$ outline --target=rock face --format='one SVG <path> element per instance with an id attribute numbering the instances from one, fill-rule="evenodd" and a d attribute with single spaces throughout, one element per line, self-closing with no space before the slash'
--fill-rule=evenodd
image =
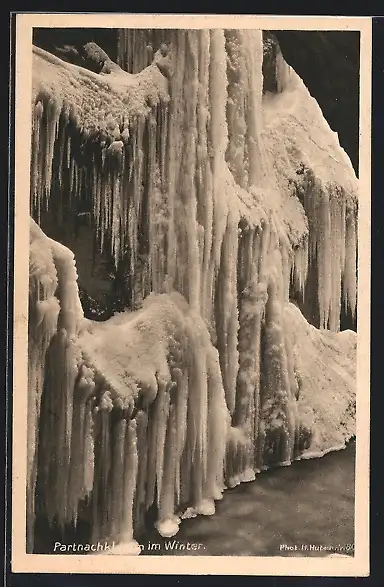
<path id="1" fill-rule="evenodd" d="M 35 28 L 33 32 L 33 44 L 59 57 L 64 60 L 86 68 L 99 73 L 98 69 L 102 69 L 96 64 L 103 60 L 93 59 L 94 63 L 92 65 L 92 56 L 87 57 L 87 52 L 84 48 L 91 43 L 98 45 L 109 58 L 116 63 L 117 59 L 117 29 L 104 29 L 80 28 L 76 29 L 60 28 Z"/>
<path id="2" fill-rule="evenodd" d="M 342 305 L 353 315 L 356 307 L 356 231 L 358 184 L 352 165 L 301 79 L 276 50 L 267 73 L 262 31 L 220 30 L 184 31 L 118 30 L 117 66 L 93 45 L 90 51 L 92 66 L 87 69 L 64 61 L 40 48 L 34 48 L 31 185 L 30 316 L 28 531 L 29 550 L 33 550 L 33 526 L 36 514 L 63 531 L 85 519 L 94 538 L 115 541 L 123 551 L 136 551 L 134 540 L 150 509 L 155 511 L 156 527 L 163 536 L 174 535 L 183 516 L 214 513 L 214 504 L 226 487 L 253 480 L 260 469 L 322 454 L 343 445 L 354 433 L 354 374 L 356 333 L 339 331 Z M 88 270 L 91 258 L 106 262 L 120 285 L 110 296 L 119 299 L 121 313 L 98 315 L 98 322 L 83 315 L 91 296 L 78 288 L 72 248 L 78 260 L 79 281 L 99 290 L 98 277 Z M 320 331 L 303 317 L 312 312 Z M 88 232 L 79 245 L 79 232 L 85 225 Z M 305 307 L 309 291 L 313 306 Z M 289 301 L 296 298 L 301 310 Z"/>

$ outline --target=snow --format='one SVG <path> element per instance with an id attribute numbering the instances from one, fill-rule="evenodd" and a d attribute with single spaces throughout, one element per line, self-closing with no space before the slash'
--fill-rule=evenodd
<path id="1" fill-rule="evenodd" d="M 285 66 L 283 73 L 282 92 L 275 94 L 267 93 L 263 101 L 263 140 L 266 150 L 270 152 L 279 185 L 287 192 L 291 192 L 302 201 L 309 224 L 309 239 L 302 242 L 299 262 L 295 258 L 294 279 L 297 289 L 302 292 L 307 273 L 305 261 L 316 266 L 318 278 L 318 299 L 321 327 L 337 332 L 340 327 L 341 288 L 343 284 L 345 298 L 344 302 L 354 315 L 356 307 L 356 240 L 355 227 L 357 219 L 358 183 L 351 162 L 339 143 L 337 135 L 330 128 L 323 116 L 320 108 L 299 77 L 292 69 Z"/>
<path id="2" fill-rule="evenodd" d="M 293 352 L 295 373 L 299 381 L 299 397 L 297 405 L 300 422 L 315 431 L 311 443 L 301 456 L 317 456 L 332 449 L 345 446 L 346 442 L 355 434 L 355 379 L 357 334 L 351 330 L 338 333 L 317 329 L 307 323 L 296 306 L 289 304 L 285 310 L 284 317 Z"/>
<path id="3" fill-rule="evenodd" d="M 108 389 L 112 402 L 112 410 L 120 409 L 120 400 L 131 415 L 133 406 L 137 406 L 141 418 L 145 417 L 141 411 L 150 409 L 151 419 L 147 421 L 147 434 L 136 435 L 137 455 L 146 452 L 147 473 L 140 472 L 146 482 L 136 483 L 136 501 L 148 507 L 154 502 L 156 486 L 159 511 L 158 531 L 168 536 L 176 532 L 175 510 L 183 504 L 175 502 L 175 496 L 180 500 L 180 489 L 187 475 L 191 483 L 187 494 L 182 497 L 186 505 L 199 508 L 203 500 L 215 499 L 221 480 L 225 440 L 223 425 L 226 419 L 226 408 L 221 384 L 208 404 L 207 395 L 207 381 L 218 372 L 217 359 L 204 323 L 179 294 L 148 296 L 141 311 L 117 315 L 110 323 L 92 324 L 80 335 L 78 343 L 87 359 L 102 389 Z M 207 472 L 207 461 L 214 461 L 211 472 L 212 479 Z M 113 439 L 106 438 L 101 442 L 106 446 L 116 443 Z M 182 462 L 186 453 L 189 457 L 187 463 Z M 135 429 L 140 425 L 134 420 Z"/>
<path id="4" fill-rule="evenodd" d="M 49 460 L 51 452 L 55 455 L 55 489 L 51 487 L 47 490 L 56 492 L 54 499 L 62 500 L 68 481 L 68 465 L 73 409 L 71 391 L 78 369 L 74 342 L 83 318 L 83 314 L 78 295 L 76 269 L 72 252 L 62 245 L 48 238 L 31 218 L 30 227 L 29 351 L 29 375 L 28 450 L 28 523 L 33 529 L 34 509 L 34 495 L 37 478 L 37 454 L 38 430 L 41 435 L 42 454 Z M 46 369 L 50 372 L 51 384 L 55 391 L 56 396 L 43 400 L 52 402 L 49 409 L 52 415 L 58 417 L 58 422 L 51 418 L 40 421 L 41 404 L 44 385 L 46 385 Z M 55 429 L 56 447 L 49 437 L 52 425 Z M 79 386 L 83 385 L 83 379 L 79 379 Z M 51 501 L 51 495 L 46 499 Z"/>
<path id="5" fill-rule="evenodd" d="M 71 172 L 74 191 L 77 196 L 83 169 L 72 157 L 67 135 L 72 124 L 78 129 L 83 141 L 100 135 L 107 149 L 112 141 L 126 141 L 131 118 L 146 116 L 153 107 L 159 103 L 168 101 L 168 82 L 154 62 L 138 75 L 132 75 L 121 70 L 113 71 L 108 75 L 95 73 L 72 64 L 67 63 L 39 48 L 33 47 L 33 87 L 32 91 L 33 123 L 31 176 L 32 208 L 38 217 L 43 209 L 47 209 L 51 183 L 54 143 L 57 136 L 60 150 L 60 170 L 65 163 Z M 111 198 L 110 185 L 102 187 L 109 204 Z M 115 149 L 107 153 L 113 158 Z"/>

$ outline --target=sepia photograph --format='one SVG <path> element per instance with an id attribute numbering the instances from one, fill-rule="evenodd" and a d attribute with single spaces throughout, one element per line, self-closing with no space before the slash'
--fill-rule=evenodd
<path id="1" fill-rule="evenodd" d="M 13 558 L 35 555 L 20 567 L 42 563 L 40 571 L 67 572 L 84 567 L 89 572 L 170 572 L 164 560 L 181 556 L 178 568 L 204 574 L 203 556 L 213 573 L 238 572 L 246 557 L 254 575 L 265 557 L 273 574 L 301 561 L 317 573 L 348 573 L 348 565 L 368 574 L 369 330 L 369 300 L 370 96 L 363 98 L 363 83 L 370 79 L 370 19 L 316 19 L 253 18 L 187 17 L 140 17 L 91 17 L 71 15 L 20 15 L 16 45 L 26 67 L 16 80 L 15 306 L 14 435 Z M 367 72 L 362 73 L 363 49 L 368 51 Z"/>

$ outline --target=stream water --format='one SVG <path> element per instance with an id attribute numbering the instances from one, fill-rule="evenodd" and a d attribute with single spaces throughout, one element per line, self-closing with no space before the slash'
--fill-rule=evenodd
<path id="1" fill-rule="evenodd" d="M 174 538 L 162 539 L 154 528 L 138 538 L 142 555 L 201 555 L 205 556 L 220 555 L 269 556 L 322 556 L 330 554 L 330 549 L 339 554 L 353 555 L 354 529 L 354 496 L 355 442 L 350 442 L 346 449 L 328 454 L 321 458 L 298 461 L 287 467 L 279 467 L 259 474 L 255 481 L 225 491 L 223 499 L 216 503 L 216 513 L 212 516 L 204 516 L 183 520 L 178 533 Z M 76 532 L 67 532 L 65 537 L 50 527 L 38 517 L 35 528 L 35 553 L 54 553 L 55 540 L 64 543 L 89 542 L 89 527 L 79 521 Z"/>
<path id="2" fill-rule="evenodd" d="M 323 556 L 335 552 L 339 554 L 353 555 L 354 539 L 354 498 L 355 442 L 351 441 L 344 450 L 327 454 L 323 458 L 299 461 L 288 467 L 282 467 L 260 473 L 254 482 L 243 484 L 231 490 L 226 490 L 222 501 L 217 502 L 215 516 L 201 516 L 183 521 L 175 538 L 161 539 L 156 531 L 148 532 L 139 539 L 143 555 L 196 555 L 301 556 Z"/>

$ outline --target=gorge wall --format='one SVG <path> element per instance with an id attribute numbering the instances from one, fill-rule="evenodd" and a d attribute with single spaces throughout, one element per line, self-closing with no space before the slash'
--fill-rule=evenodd
<path id="1" fill-rule="evenodd" d="M 95 42 L 50 53 L 34 46 L 32 109 L 29 358 L 28 481 L 28 549 L 33 550 L 35 518 L 42 517 L 61 531 L 86 519 L 93 539 L 113 539 L 123 552 L 137 552 L 136 538 L 150 508 L 155 508 L 156 527 L 163 536 L 174 536 L 182 517 L 212 513 L 225 488 L 254 479 L 259 470 L 341 448 L 354 433 L 354 411 L 356 334 L 350 330 L 339 332 L 342 313 L 355 316 L 358 182 L 351 163 L 298 74 L 287 65 L 278 47 L 254 30 L 117 30 L 116 64 Z"/>

